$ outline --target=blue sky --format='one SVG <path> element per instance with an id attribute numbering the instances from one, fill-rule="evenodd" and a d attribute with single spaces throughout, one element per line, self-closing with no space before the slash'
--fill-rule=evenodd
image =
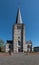
<path id="1" fill-rule="evenodd" d="M 0 0 L 0 39 L 3 39 L 4 41 L 9 40 L 13 39 L 12 38 L 12 25 L 15 24 L 16 20 L 17 11 L 19 6 L 19 1 L 20 3 L 20 8 L 23 22 L 25 24 L 26 36 L 26 41 L 29 40 L 31 40 L 33 44 L 33 46 L 39 46 L 39 0 L 19 0 L 21 1 L 17 0 Z"/>

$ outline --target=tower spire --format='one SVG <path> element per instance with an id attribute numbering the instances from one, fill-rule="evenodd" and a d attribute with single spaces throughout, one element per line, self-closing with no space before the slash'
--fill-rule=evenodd
<path id="1" fill-rule="evenodd" d="M 16 20 L 17 25 L 18 24 L 22 24 L 22 19 L 20 9 L 19 7 L 18 10 Z"/>

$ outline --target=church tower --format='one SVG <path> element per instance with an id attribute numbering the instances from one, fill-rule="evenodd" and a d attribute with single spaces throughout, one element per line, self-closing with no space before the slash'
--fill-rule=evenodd
<path id="1" fill-rule="evenodd" d="M 26 44 L 25 39 L 25 26 L 22 21 L 21 13 L 20 12 L 20 8 L 18 8 L 17 17 L 16 18 L 16 22 L 13 26 L 13 52 L 23 52 L 25 49 L 25 42 Z"/>

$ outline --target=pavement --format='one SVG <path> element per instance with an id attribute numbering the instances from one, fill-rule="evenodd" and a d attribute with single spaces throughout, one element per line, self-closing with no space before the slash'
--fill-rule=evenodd
<path id="1" fill-rule="evenodd" d="M 30 54 L 27 55 L 23 53 L 20 53 L 16 54 L 12 54 L 11 56 L 9 55 L 0 55 L 0 65 L 39 65 L 39 54 L 29 55 Z"/>

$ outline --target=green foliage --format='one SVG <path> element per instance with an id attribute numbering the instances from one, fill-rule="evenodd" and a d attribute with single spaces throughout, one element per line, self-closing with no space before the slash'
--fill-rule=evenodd
<path id="1" fill-rule="evenodd" d="M 2 40 L 0 40 L 0 46 L 1 48 L 4 47 L 4 41 Z"/>
<path id="2" fill-rule="evenodd" d="M 4 45 L 4 41 L 0 39 L 0 52 L 4 52 L 5 49 Z"/>

